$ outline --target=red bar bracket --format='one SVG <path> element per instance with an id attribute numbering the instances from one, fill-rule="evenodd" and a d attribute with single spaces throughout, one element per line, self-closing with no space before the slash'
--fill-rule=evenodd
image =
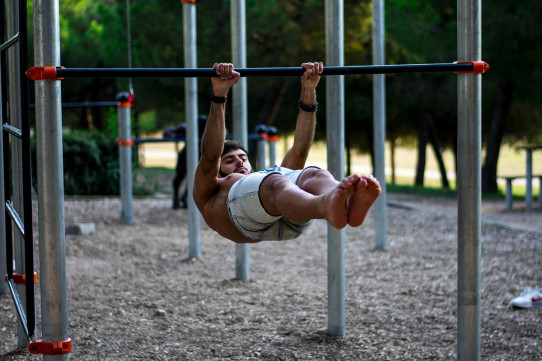
<path id="1" fill-rule="evenodd" d="M 26 282 L 26 276 L 25 274 L 21 274 L 13 273 L 12 275 L 12 279 L 14 284 L 25 284 Z M 34 283 L 37 283 L 37 272 L 34 272 Z M 5 279 L 6 283 L 8 281 L 8 277 L 6 274 Z"/>
<path id="2" fill-rule="evenodd" d="M 127 108 L 132 107 L 132 102 L 130 101 L 127 101 L 123 102 L 118 102 L 117 105 L 119 107 Z"/>
<path id="3" fill-rule="evenodd" d="M 131 140 L 124 140 L 120 138 L 117 138 L 116 141 L 119 145 L 124 146 L 133 146 L 133 141 Z"/>
<path id="4" fill-rule="evenodd" d="M 490 67 L 489 64 L 483 61 L 457 61 L 453 63 L 460 64 L 468 63 L 473 64 L 473 70 L 471 71 L 457 71 L 454 73 L 484 73 L 488 71 Z"/>
<path id="5" fill-rule="evenodd" d="M 45 67 L 33 67 L 27 70 L 25 74 L 29 79 L 34 80 L 61 80 L 64 78 L 57 78 L 57 67 L 53 66 L 47 66 Z M 65 67 L 59 67 L 63 69 Z"/>
<path id="6" fill-rule="evenodd" d="M 54 342 L 46 342 L 40 339 L 38 340 L 33 340 L 29 343 L 28 348 L 29 352 L 33 354 L 54 355 L 66 354 L 72 352 L 72 344 L 71 339 L 68 338 L 66 341 Z"/>
<path id="7" fill-rule="evenodd" d="M 195 4 L 197 3 L 201 1 L 199 0 L 182 0 L 182 4 Z"/>

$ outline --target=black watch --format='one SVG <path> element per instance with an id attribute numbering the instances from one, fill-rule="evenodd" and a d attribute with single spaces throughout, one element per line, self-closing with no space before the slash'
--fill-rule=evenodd
<path id="1" fill-rule="evenodd" d="M 212 93 L 210 98 L 211 102 L 216 103 L 226 103 L 227 99 L 227 96 L 222 97 L 216 96 Z"/>
<path id="2" fill-rule="evenodd" d="M 318 109 L 318 103 L 319 102 L 315 101 L 315 104 L 311 105 L 304 104 L 300 99 L 298 105 L 298 106 L 302 111 L 309 112 L 316 112 Z"/>

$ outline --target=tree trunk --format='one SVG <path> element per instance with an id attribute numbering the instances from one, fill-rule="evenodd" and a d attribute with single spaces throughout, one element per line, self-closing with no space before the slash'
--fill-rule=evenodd
<path id="1" fill-rule="evenodd" d="M 261 111 L 258 117 L 258 124 L 263 124 L 270 125 L 274 124 L 277 115 L 283 100 L 287 87 L 287 79 L 283 76 L 279 81 L 272 86 L 272 91 L 268 92 Z"/>
<path id="2" fill-rule="evenodd" d="M 350 136 L 348 131 L 345 135 L 346 157 L 346 173 L 347 175 L 351 175 L 352 174 L 351 161 L 351 149 Z"/>
<path id="3" fill-rule="evenodd" d="M 514 87 L 514 81 L 510 79 L 500 79 L 497 86 L 497 94 L 495 106 L 492 118 L 490 131 L 486 146 L 486 156 L 484 164 L 482 168 L 482 190 L 485 192 L 497 192 L 497 167 L 500 149 L 511 104 Z"/>
<path id="4" fill-rule="evenodd" d="M 420 119 L 418 130 L 418 154 L 416 174 L 415 181 L 415 185 L 423 186 L 424 182 L 424 177 L 426 161 L 427 134 L 427 126 L 426 124 L 427 120 L 427 116 L 423 115 Z"/>
<path id="5" fill-rule="evenodd" d="M 431 116 L 427 114 L 427 121 L 429 140 L 435 154 L 438 163 L 439 169 L 441 176 L 441 184 L 443 188 L 449 189 L 449 184 L 446 170 L 445 166 L 438 142 L 436 130 Z"/>

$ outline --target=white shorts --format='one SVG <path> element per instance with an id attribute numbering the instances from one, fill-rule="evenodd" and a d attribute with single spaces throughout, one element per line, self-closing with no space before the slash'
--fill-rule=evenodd
<path id="1" fill-rule="evenodd" d="M 282 174 L 296 184 L 299 177 L 304 170 L 293 170 L 278 166 L 248 174 L 235 183 L 229 191 L 228 198 L 228 211 L 233 222 L 243 235 L 255 241 L 274 240 L 287 240 L 297 238 L 314 223 L 314 219 L 300 224 L 290 221 L 282 216 L 273 216 L 266 212 L 261 203 L 259 196 L 259 189 L 264 179 L 272 174 Z"/>

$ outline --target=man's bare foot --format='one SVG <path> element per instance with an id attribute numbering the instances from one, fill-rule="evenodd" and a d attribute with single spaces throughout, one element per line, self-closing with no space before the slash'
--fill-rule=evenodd
<path id="1" fill-rule="evenodd" d="M 325 219 L 334 227 L 339 229 L 343 228 L 347 225 L 348 219 L 347 201 L 354 191 L 356 184 L 360 181 L 360 177 L 357 175 L 353 175 L 343 179 L 342 181 L 338 183 L 336 187 L 324 195 L 326 202 L 324 202 L 325 212 Z"/>
<path id="2" fill-rule="evenodd" d="M 373 176 L 363 176 L 357 184 L 354 191 L 348 199 L 348 224 L 353 227 L 358 227 L 363 223 L 369 210 L 382 191 L 381 190 L 379 183 Z"/>

